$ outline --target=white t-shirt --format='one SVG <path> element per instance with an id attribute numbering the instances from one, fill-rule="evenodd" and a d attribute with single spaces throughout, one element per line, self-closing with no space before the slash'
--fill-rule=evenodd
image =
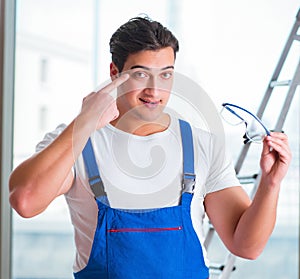
<path id="1" fill-rule="evenodd" d="M 178 119 L 171 117 L 170 125 L 167 130 L 147 136 L 138 136 L 126 133 L 110 125 L 98 130 L 91 135 L 92 142 L 101 177 L 105 186 L 105 190 L 111 207 L 129 209 L 141 209 L 173 206 L 179 204 L 182 191 L 183 166 L 181 137 Z M 240 185 L 235 173 L 231 160 L 226 151 L 223 143 L 210 133 L 197 128 L 192 128 L 193 132 L 196 182 L 191 208 L 191 216 L 194 228 L 202 245 L 204 240 L 203 224 L 204 212 L 203 202 L 206 194 L 229 187 Z M 75 178 L 73 186 L 65 195 L 66 200 L 70 210 L 71 219 L 74 227 L 76 250 L 76 258 L 74 264 L 74 273 L 84 268 L 88 261 L 92 246 L 94 234 L 97 223 L 97 206 L 92 192 L 90 188 L 82 156 L 78 157 L 74 167 Z M 46 146 L 61 133 L 66 126 L 61 124 L 55 131 L 47 134 L 44 139 L 37 147 L 38 151 Z"/>

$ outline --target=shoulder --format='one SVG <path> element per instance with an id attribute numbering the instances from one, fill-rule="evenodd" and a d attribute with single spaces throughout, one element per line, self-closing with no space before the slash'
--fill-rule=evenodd
<path id="1" fill-rule="evenodd" d="M 179 124 L 180 122 L 184 122 L 188 124 L 191 128 L 193 136 L 194 141 L 196 141 L 196 142 L 200 140 L 204 143 L 208 143 L 212 141 L 212 140 L 216 141 L 222 134 L 223 133 L 219 133 L 213 132 L 208 129 L 200 127 L 200 125 L 196 125 L 190 121 L 181 118 L 177 118 L 173 116 L 172 118 L 172 122 L 177 123 L 178 127 L 180 126 Z"/>
<path id="2" fill-rule="evenodd" d="M 197 152 L 203 153 L 208 160 L 209 157 L 212 161 L 212 157 L 216 156 L 216 154 L 223 154 L 225 149 L 224 150 L 225 143 L 220 135 L 217 134 L 212 132 L 195 126 L 191 126 L 192 128 L 193 138 L 193 142 L 196 153 Z"/>

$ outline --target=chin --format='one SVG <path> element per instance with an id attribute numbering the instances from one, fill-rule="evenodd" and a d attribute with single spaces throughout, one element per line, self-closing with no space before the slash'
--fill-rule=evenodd
<path id="1" fill-rule="evenodd" d="M 165 114 L 163 111 L 153 111 L 151 112 L 138 112 L 136 113 L 136 117 L 140 120 L 146 122 L 155 122 L 160 123 L 160 121 Z"/>

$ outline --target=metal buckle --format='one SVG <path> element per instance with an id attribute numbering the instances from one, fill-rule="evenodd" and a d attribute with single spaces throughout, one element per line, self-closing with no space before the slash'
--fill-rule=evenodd
<path id="1" fill-rule="evenodd" d="M 183 184 L 183 192 L 193 193 L 194 191 L 195 185 L 196 175 L 191 173 L 184 173 Z"/>
<path id="2" fill-rule="evenodd" d="M 94 195 L 97 199 L 97 197 L 105 195 L 104 186 L 103 182 L 100 176 L 96 176 L 89 178 L 89 183 L 93 193 L 94 193 Z"/>

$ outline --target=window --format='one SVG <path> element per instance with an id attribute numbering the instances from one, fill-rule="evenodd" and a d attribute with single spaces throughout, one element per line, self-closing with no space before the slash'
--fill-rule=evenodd
<path id="1" fill-rule="evenodd" d="M 92 67 L 91 63 L 92 35 L 93 27 L 89 17 L 92 13 L 92 1 L 17 1 L 16 66 L 15 101 L 15 119 L 14 162 L 15 166 L 35 152 L 35 146 L 43 137 L 46 132 L 54 130 L 59 123 L 69 123 L 78 112 L 83 95 L 92 87 L 91 83 Z M 13 278 L 71 278 L 74 255 L 74 248 L 71 224 L 64 198 L 60 197 L 42 214 L 31 219 L 24 219 L 13 213 Z"/>
<path id="2" fill-rule="evenodd" d="M 60 122 L 69 123 L 80 109 L 82 98 L 90 92 L 99 84 L 108 79 L 110 58 L 108 43 L 111 34 L 120 24 L 141 13 L 145 13 L 168 26 L 179 37 L 180 49 L 176 63 L 176 69 L 202 85 L 218 107 L 225 101 L 239 104 L 255 112 L 257 108 L 294 20 L 299 4 L 297 0 L 282 3 L 270 4 L 256 0 L 245 6 L 234 0 L 229 3 L 220 1 L 211 2 L 201 1 L 201 9 L 194 9 L 200 2 L 192 1 L 188 4 L 184 1 L 143 1 L 133 0 L 129 3 L 119 0 L 44 0 L 17 1 L 14 124 L 14 142 L 13 161 L 15 167 L 34 152 L 35 146 L 42 138 L 46 132 L 53 130 Z M 72 278 L 72 265 L 74 257 L 73 233 L 64 198 L 60 197 L 52 203 L 44 213 L 31 219 L 23 219 L 13 212 L 12 259 L 12 275 L 13 279 L 30 278 Z M 237 259 L 236 265 L 237 269 L 232 274 L 232 278 L 297 278 L 299 264 L 299 233 L 299 90 L 291 107 L 284 130 L 289 134 L 294 156 L 291 168 L 282 188 L 279 204 L 277 224 L 274 233 L 261 257 L 255 262 Z M 209 250 L 212 262 L 224 264 L 227 251 L 215 236 Z M 235 161 L 241 146 L 240 131 L 226 129 L 227 135 L 238 140 L 229 146 Z M 247 173 L 257 171 L 260 150 L 259 146 L 252 151 L 251 159 L 247 163 Z M 273 110 L 266 112 L 265 121 L 272 129 Z M 273 102 L 276 108 L 280 107 L 281 100 Z"/>

